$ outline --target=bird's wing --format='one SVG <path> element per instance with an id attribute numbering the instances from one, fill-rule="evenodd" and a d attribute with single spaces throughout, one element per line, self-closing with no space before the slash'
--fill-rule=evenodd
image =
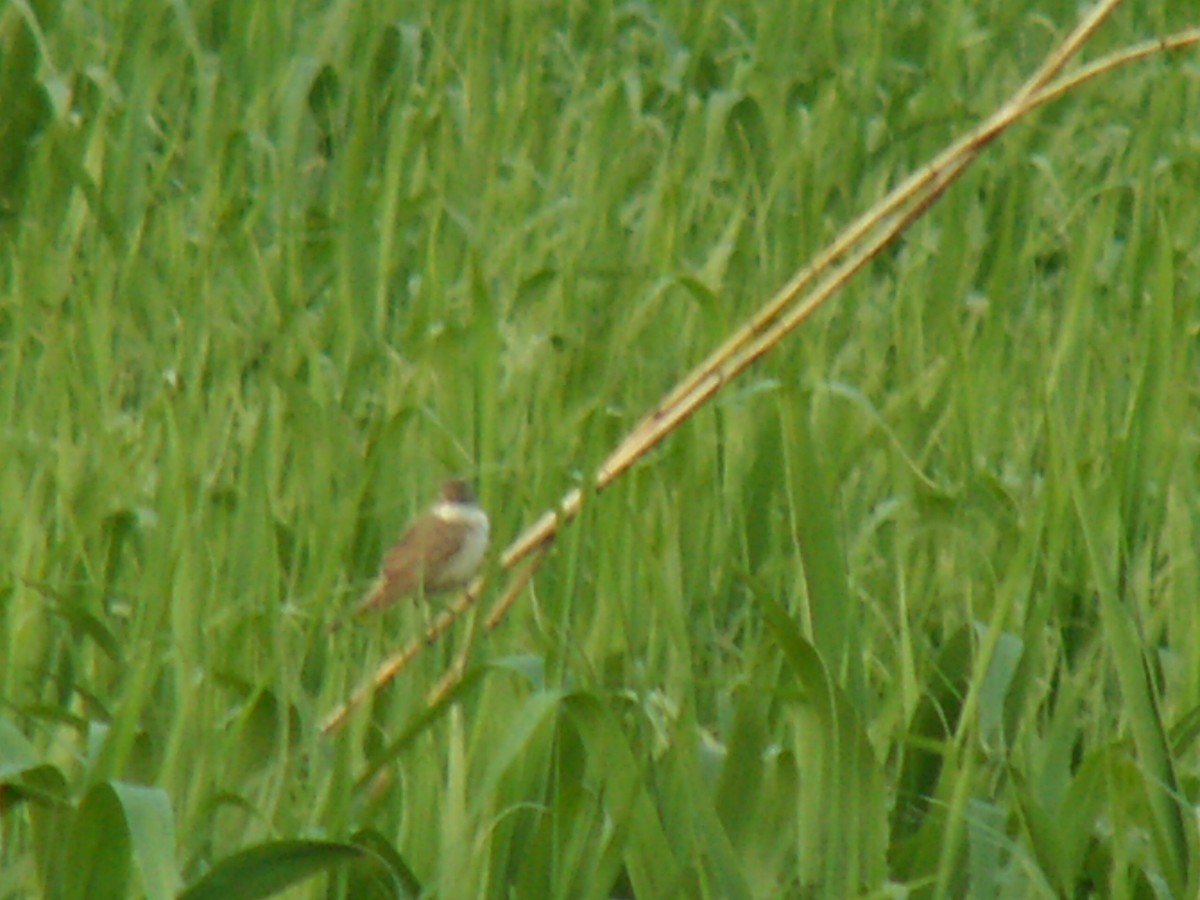
<path id="1" fill-rule="evenodd" d="M 455 554 L 461 545 L 461 536 L 456 529 L 439 528 L 430 523 L 428 527 L 417 526 L 404 535 L 385 557 L 383 568 L 384 577 L 399 589 L 403 588 L 406 593 L 414 591 L 421 585 L 426 573 L 439 571 Z"/>
<path id="2" fill-rule="evenodd" d="M 418 523 L 402 536 L 385 556 L 379 578 L 368 594 L 353 611 L 352 615 L 357 616 L 372 610 L 387 608 L 402 599 L 420 593 L 427 573 L 439 571 L 454 555 L 460 546 L 460 538 L 450 530 L 439 528 L 430 523 Z M 439 585 L 425 583 L 424 590 L 435 593 Z"/>

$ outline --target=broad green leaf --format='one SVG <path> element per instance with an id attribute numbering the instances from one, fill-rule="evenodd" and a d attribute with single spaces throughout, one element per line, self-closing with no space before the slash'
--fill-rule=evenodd
<path id="1" fill-rule="evenodd" d="M 63 900 L 122 900 L 129 896 L 132 878 L 130 830 L 116 790 L 110 783 L 101 783 L 89 790 L 75 812 L 68 837 L 70 847 L 69 864 L 63 878 Z"/>
<path id="2" fill-rule="evenodd" d="M 180 900 L 258 900 L 269 897 L 322 873 L 333 871 L 346 864 L 371 857 L 368 851 L 353 844 L 306 840 L 284 840 L 263 843 L 239 852 L 217 862 L 212 869 L 180 895 Z"/>
<path id="3" fill-rule="evenodd" d="M 377 830 L 365 829 L 352 835 L 351 842 L 368 850 L 374 857 L 377 865 L 362 865 L 352 868 L 348 874 L 350 891 L 353 896 L 366 898 L 373 897 L 388 898 L 402 896 L 420 896 L 422 889 L 421 882 L 398 851 Z"/>
<path id="4" fill-rule="evenodd" d="M 133 857 L 141 876 L 142 889 L 149 900 L 174 897 L 182 883 L 176 863 L 176 844 L 173 813 L 170 798 L 160 789 L 115 782 L 111 786 L 121 806 L 132 845 Z"/>

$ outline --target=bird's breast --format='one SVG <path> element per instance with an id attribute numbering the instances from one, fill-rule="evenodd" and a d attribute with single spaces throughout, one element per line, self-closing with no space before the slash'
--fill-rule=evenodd
<path id="1" fill-rule="evenodd" d="M 439 510 L 438 514 L 443 520 L 466 526 L 463 540 L 457 551 L 448 559 L 442 574 L 438 581 L 447 586 L 458 586 L 466 583 L 477 573 L 482 564 L 489 543 L 490 527 L 487 515 L 477 508 L 464 508 L 456 505 L 452 512 L 448 515 Z"/>

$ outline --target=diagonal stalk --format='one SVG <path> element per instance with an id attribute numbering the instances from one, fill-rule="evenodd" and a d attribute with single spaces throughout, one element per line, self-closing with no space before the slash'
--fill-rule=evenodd
<path id="1" fill-rule="evenodd" d="M 1200 45 L 1200 27 L 1135 45 L 1060 77 L 1063 69 L 1123 0 L 1100 0 L 1026 82 L 984 122 L 948 147 L 850 225 L 808 265 L 799 271 L 744 325 L 694 368 L 635 426 L 600 465 L 590 486 L 570 490 L 555 508 L 546 512 L 504 550 L 499 564 L 508 571 L 532 554 L 539 553 L 492 607 L 484 622 L 488 632 L 500 623 L 543 560 L 544 554 L 562 526 L 577 516 L 590 490 L 602 491 L 648 453 L 728 384 L 807 320 L 868 263 L 902 235 L 909 226 L 929 209 L 991 142 L 1026 115 L 1100 75 L 1155 54 Z M 437 640 L 472 605 L 484 587 L 478 580 L 459 602 L 443 611 L 427 632 L 379 667 L 374 677 L 359 687 L 349 700 L 326 718 L 322 729 L 326 734 L 341 728 L 351 711 L 373 692 L 394 678 L 425 646 Z"/>

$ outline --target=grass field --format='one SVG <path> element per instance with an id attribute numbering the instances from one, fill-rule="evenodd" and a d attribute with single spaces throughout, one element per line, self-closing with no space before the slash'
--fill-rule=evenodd
<path id="1" fill-rule="evenodd" d="M 1042 110 L 999 140 L 929 214 L 831 304 L 621 480 L 585 505 L 504 624 L 475 638 L 469 673 L 448 700 L 428 706 L 429 692 L 470 637 L 465 622 L 327 737 L 319 722 L 432 615 L 415 604 L 328 634 L 371 581 L 384 548 L 448 475 L 470 476 L 490 514 L 497 550 L 590 473 L 638 418 L 844 225 L 1006 98 L 1076 22 L 1079 6 L 1065 0 L 656 3 L 64 3 L 30 0 L 0 10 L 0 898 L 245 897 L 891 897 L 1194 897 L 1200 888 L 1200 360 L 1200 58 L 1194 50 L 1121 69 Z M 1193 0 L 1132 1 L 1104 26 L 1085 56 L 1200 24 Z"/>

